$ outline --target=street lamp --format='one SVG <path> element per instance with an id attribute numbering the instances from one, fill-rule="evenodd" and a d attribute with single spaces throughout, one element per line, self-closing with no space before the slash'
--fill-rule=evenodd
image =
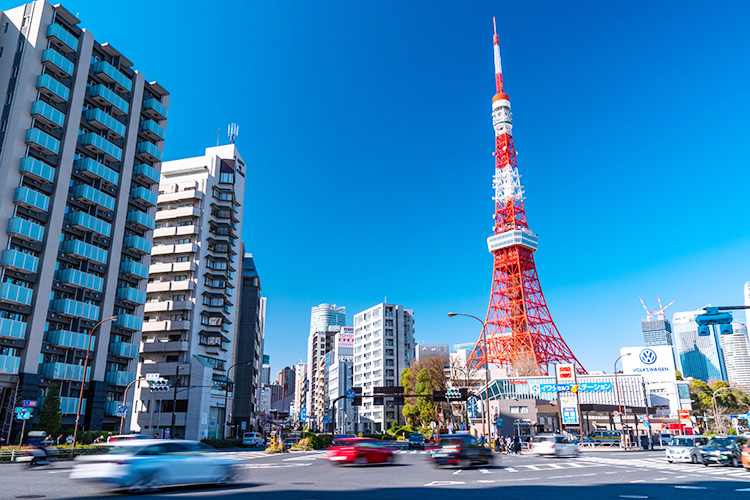
<path id="1" fill-rule="evenodd" d="M 118 317 L 114 316 L 102 320 L 98 323 L 90 330 L 83 371 L 83 374 L 79 396 L 75 423 L 73 437 L 73 442 L 72 444 L 75 449 L 77 440 L 77 431 L 78 429 L 85 384 L 92 339 L 95 330 L 103 323 L 117 319 Z"/>
<path id="2" fill-rule="evenodd" d="M 229 424 L 228 402 L 229 376 L 229 371 L 233 368 L 239 365 L 251 365 L 252 363 L 251 361 L 242 362 L 236 363 L 228 368 L 226 372 L 227 381 L 226 381 L 224 406 L 225 412 L 225 423 L 224 427 L 223 438 L 226 439 L 227 431 Z"/>
<path id="3" fill-rule="evenodd" d="M 712 401 L 712 407 L 714 411 L 714 424 L 720 432 L 723 432 L 723 424 L 719 424 L 720 420 L 718 417 L 718 408 L 716 402 L 716 397 L 718 393 L 724 390 L 730 390 L 731 392 L 731 387 L 722 387 L 714 391 L 713 390 Z"/>
<path id="4" fill-rule="evenodd" d="M 617 364 L 620 359 L 626 356 L 630 356 L 632 353 L 628 352 L 621 355 L 615 360 L 614 365 L 614 371 L 616 390 L 618 409 L 620 413 L 621 422 L 624 422 L 625 417 L 623 413 L 621 401 L 620 396 L 620 390 L 617 375 Z M 626 435 L 623 431 L 623 440 L 621 440 L 621 446 L 626 439 Z"/>
<path id="5" fill-rule="evenodd" d="M 486 384 L 485 389 L 485 407 L 482 413 L 482 423 L 483 431 L 486 432 L 487 440 L 490 440 L 490 433 L 488 413 L 489 411 L 489 374 L 488 351 L 488 345 L 486 335 L 486 322 L 475 316 L 469 314 L 449 312 L 447 315 L 452 318 L 456 316 L 464 316 L 472 318 L 478 321 L 482 324 L 482 337 L 484 341 L 483 351 L 484 349 L 485 375 Z"/>

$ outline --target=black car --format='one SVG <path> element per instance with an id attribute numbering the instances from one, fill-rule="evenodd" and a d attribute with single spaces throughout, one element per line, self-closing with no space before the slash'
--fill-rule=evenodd
<path id="1" fill-rule="evenodd" d="M 411 433 L 408 439 L 409 446 L 409 450 L 415 449 L 419 449 L 424 450 L 425 448 L 425 440 L 424 436 L 420 433 Z"/>
<path id="2" fill-rule="evenodd" d="M 700 448 L 702 463 L 706 466 L 714 463 L 738 467 L 742 465 L 741 456 L 742 450 L 747 438 L 743 436 L 715 436 L 710 439 L 706 445 Z"/>
<path id="3" fill-rule="evenodd" d="M 493 456 L 491 450 L 481 445 L 475 437 L 467 434 L 453 434 L 441 436 L 437 450 L 433 455 L 433 459 L 437 467 L 445 465 L 455 465 L 461 468 L 466 468 L 476 465 L 491 465 L 493 461 Z"/>

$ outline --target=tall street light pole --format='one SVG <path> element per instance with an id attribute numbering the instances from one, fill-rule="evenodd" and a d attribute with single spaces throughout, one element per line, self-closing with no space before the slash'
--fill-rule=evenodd
<path id="1" fill-rule="evenodd" d="M 225 415 L 224 419 L 225 421 L 223 436 L 225 440 L 227 436 L 227 432 L 229 424 L 228 399 L 229 382 L 230 380 L 229 375 L 229 371 L 233 368 L 239 365 L 249 365 L 253 363 L 249 361 L 236 363 L 228 368 L 226 372 L 227 379 L 226 383 L 225 392 L 225 399 L 224 403 Z"/>
<path id="2" fill-rule="evenodd" d="M 118 317 L 114 316 L 102 320 L 98 323 L 90 330 L 85 358 L 83 373 L 79 395 L 76 417 L 73 436 L 73 446 L 75 449 L 77 442 L 77 433 L 79 424 L 81 409 L 88 366 L 90 351 L 94 332 L 100 325 L 108 321 L 114 320 Z"/>
<path id="3" fill-rule="evenodd" d="M 712 406 L 714 413 L 714 424 L 718 431 L 723 431 L 723 422 L 721 425 L 719 422 L 718 413 L 718 409 L 716 401 L 716 397 L 718 393 L 725 390 L 730 390 L 731 392 L 731 387 L 723 387 L 713 391 L 712 399 Z"/>
<path id="4" fill-rule="evenodd" d="M 614 371 L 616 391 L 618 407 L 618 410 L 620 413 L 621 422 L 624 423 L 625 416 L 623 413 L 621 401 L 620 396 L 620 391 L 617 374 L 617 364 L 622 357 L 629 356 L 633 353 L 629 352 L 620 356 L 615 360 L 614 365 Z M 625 439 L 626 434 L 623 432 L 622 434 L 623 438 L 621 441 L 621 446 Z"/>
<path id="5" fill-rule="evenodd" d="M 450 312 L 446 314 L 451 318 L 457 316 L 464 316 L 472 318 L 478 321 L 482 326 L 482 332 L 481 336 L 484 343 L 483 348 L 484 352 L 485 372 L 485 407 L 482 413 L 482 426 L 486 436 L 486 440 L 485 441 L 490 439 L 489 417 L 489 377 L 488 351 L 488 345 L 486 335 L 486 322 L 475 316 L 468 314 Z"/>

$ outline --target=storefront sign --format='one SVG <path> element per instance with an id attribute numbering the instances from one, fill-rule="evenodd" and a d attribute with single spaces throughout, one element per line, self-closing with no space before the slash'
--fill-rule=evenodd
<path id="1" fill-rule="evenodd" d="M 611 382 L 603 382 L 599 383 L 584 383 L 576 384 L 578 392 L 601 392 L 612 391 L 613 387 Z M 541 384 L 539 387 L 539 392 L 573 392 L 574 384 Z"/>
<path id="2" fill-rule="evenodd" d="M 559 398 L 562 415 L 563 424 L 568 425 L 573 425 L 579 423 L 577 408 L 577 400 L 575 396 L 562 396 Z"/>

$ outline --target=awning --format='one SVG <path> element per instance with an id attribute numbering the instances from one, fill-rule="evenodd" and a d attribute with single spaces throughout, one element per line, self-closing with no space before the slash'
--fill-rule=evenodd
<path id="1" fill-rule="evenodd" d="M 212 380 L 222 382 L 226 383 L 233 384 L 234 384 L 234 381 L 229 378 L 225 375 L 219 374 L 213 374 Z"/>

